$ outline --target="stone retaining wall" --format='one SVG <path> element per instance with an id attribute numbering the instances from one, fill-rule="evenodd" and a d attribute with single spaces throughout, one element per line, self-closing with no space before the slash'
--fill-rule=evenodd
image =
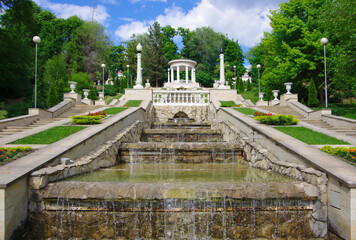
<path id="1" fill-rule="evenodd" d="M 112 139 L 104 143 L 94 150 L 83 156 L 73 160 L 68 159 L 63 161 L 62 164 L 46 167 L 32 173 L 29 178 L 28 182 L 30 187 L 29 192 L 30 199 L 29 210 L 32 212 L 42 209 L 40 205 L 38 205 L 39 197 L 36 191 L 47 186 L 48 183 L 68 178 L 73 176 L 90 172 L 97 170 L 100 168 L 108 167 L 116 165 L 118 160 L 119 147 L 122 142 L 135 142 L 139 141 L 143 129 L 146 127 L 144 122 L 140 121 L 135 121 L 132 125 L 121 131 Z"/>
<path id="2" fill-rule="evenodd" d="M 213 127 L 219 130 L 223 133 L 225 141 L 232 142 L 236 142 L 241 146 L 244 151 L 246 164 L 253 167 L 279 173 L 311 184 L 317 187 L 319 192 L 319 195 L 316 201 L 314 201 L 313 213 L 309 223 L 313 233 L 314 237 L 319 237 L 324 238 L 327 233 L 327 195 L 326 193 L 328 180 L 326 174 L 322 172 L 306 166 L 302 164 L 291 163 L 277 159 L 273 154 L 256 142 L 251 140 L 235 126 L 227 122 L 222 122 L 218 123 L 214 123 Z"/>

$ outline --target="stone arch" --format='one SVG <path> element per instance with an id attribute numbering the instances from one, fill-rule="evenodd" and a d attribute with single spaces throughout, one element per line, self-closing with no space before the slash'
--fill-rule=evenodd
<path id="1" fill-rule="evenodd" d="M 175 119 L 176 118 L 180 118 L 183 119 L 181 118 L 188 119 L 189 118 L 187 114 L 185 112 L 181 111 L 180 111 L 176 113 L 173 118 Z"/>

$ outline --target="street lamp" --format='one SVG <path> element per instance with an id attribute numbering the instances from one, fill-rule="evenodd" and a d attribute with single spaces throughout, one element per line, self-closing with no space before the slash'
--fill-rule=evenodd
<path id="1" fill-rule="evenodd" d="M 236 82 L 236 65 L 233 66 L 234 70 L 234 76 Z"/>
<path id="2" fill-rule="evenodd" d="M 33 37 L 33 41 L 35 44 L 35 49 L 36 47 L 35 54 L 35 89 L 34 104 L 34 108 L 36 108 L 37 96 L 37 44 L 40 43 L 41 40 L 40 37 L 36 36 Z"/>
<path id="3" fill-rule="evenodd" d="M 131 66 L 127 65 L 127 88 L 129 88 L 129 67 Z"/>
<path id="4" fill-rule="evenodd" d="M 321 40 L 321 44 L 323 44 L 324 48 L 324 60 L 325 76 L 325 98 L 326 108 L 328 108 L 328 104 L 327 89 L 327 75 L 326 58 L 326 44 L 328 43 L 328 39 L 326 38 L 322 38 Z"/>
<path id="5" fill-rule="evenodd" d="M 258 77 L 259 87 L 258 91 L 260 94 L 260 71 L 261 65 L 259 64 L 257 64 L 258 72 Z"/>
<path id="6" fill-rule="evenodd" d="M 102 70 L 102 80 L 103 88 L 102 92 L 104 93 L 104 69 L 106 65 L 105 64 L 101 64 Z"/>

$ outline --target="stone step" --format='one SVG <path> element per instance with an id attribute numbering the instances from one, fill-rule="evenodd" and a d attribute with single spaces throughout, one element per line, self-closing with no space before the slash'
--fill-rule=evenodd
<path id="1" fill-rule="evenodd" d="M 210 143 L 182 143 L 178 142 L 174 143 L 160 142 L 142 142 L 140 143 L 125 143 L 121 144 L 120 161 L 122 163 L 147 163 L 158 162 L 181 163 L 205 163 L 212 162 L 221 163 L 236 162 L 242 159 L 243 152 L 240 145 L 222 142 Z"/>
<path id="2" fill-rule="evenodd" d="M 3 128 L 1 132 L 5 132 L 14 133 L 21 132 L 24 130 L 20 129 L 16 129 L 10 128 L 11 129 L 7 128 L 4 128 L 4 130 Z"/>
<path id="3" fill-rule="evenodd" d="M 206 129 L 210 129 L 211 127 L 212 126 L 208 123 L 186 123 L 162 122 L 155 122 L 152 124 L 152 128 L 155 129 L 178 129 L 176 128 L 185 129 L 189 128 Z"/>
<path id="4" fill-rule="evenodd" d="M 32 129 L 32 127 L 28 126 L 10 126 L 6 127 L 6 129 Z"/>
<path id="5" fill-rule="evenodd" d="M 222 134 L 216 131 L 209 129 L 196 129 L 144 129 L 142 135 L 141 140 L 148 142 L 222 142 Z"/>

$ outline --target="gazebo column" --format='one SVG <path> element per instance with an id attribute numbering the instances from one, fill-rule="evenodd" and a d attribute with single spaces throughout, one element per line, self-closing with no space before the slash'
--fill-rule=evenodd
<path id="1" fill-rule="evenodd" d="M 191 74 L 191 78 L 192 82 L 195 82 L 194 75 L 194 69 L 192 66 Z"/>
<path id="2" fill-rule="evenodd" d="M 188 84 L 188 78 L 189 72 L 188 71 L 188 67 L 187 65 L 185 70 L 186 80 L 186 84 Z"/>
<path id="3" fill-rule="evenodd" d="M 180 83 L 180 72 L 179 65 L 177 65 L 177 82 Z"/>
<path id="4" fill-rule="evenodd" d="M 171 82 L 174 82 L 174 71 L 173 67 L 170 68 L 171 72 Z"/>

